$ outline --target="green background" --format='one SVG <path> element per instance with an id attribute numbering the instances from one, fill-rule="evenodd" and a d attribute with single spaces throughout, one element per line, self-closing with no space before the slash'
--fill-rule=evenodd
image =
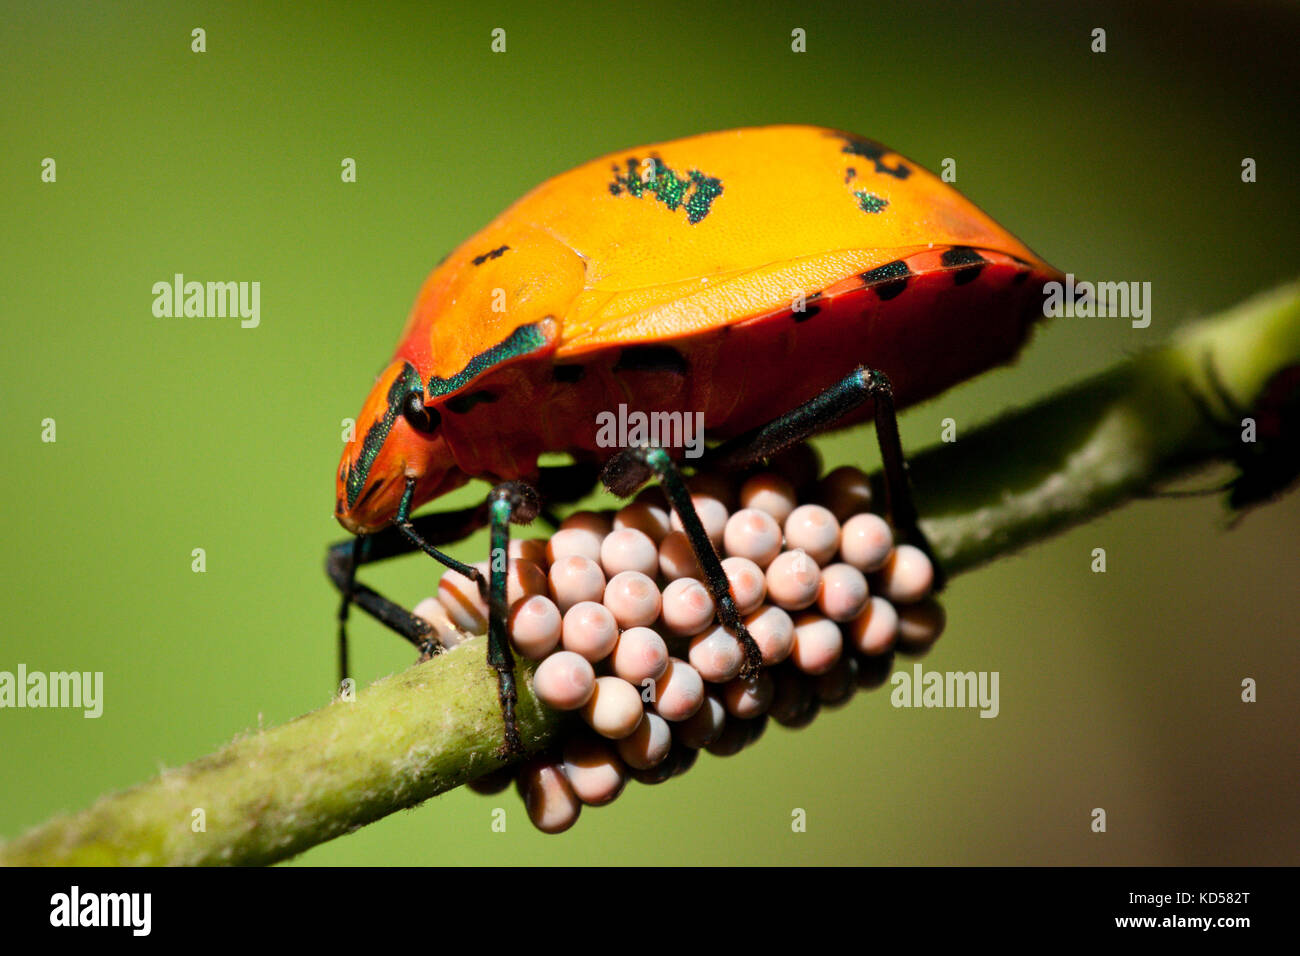
<path id="1" fill-rule="evenodd" d="M 334 686 L 334 597 L 321 570 L 325 545 L 342 535 L 331 514 L 341 429 L 391 352 L 418 285 L 439 258 L 538 181 L 610 150 L 734 126 L 790 121 L 846 128 L 881 140 L 932 169 L 955 157 L 959 188 L 1055 265 L 1085 278 L 1153 283 L 1153 324 L 1140 332 L 1121 319 L 1062 319 L 1042 329 L 1018 365 L 986 376 L 906 415 L 903 440 L 915 448 L 935 441 L 944 416 L 965 427 L 1160 341 L 1180 323 L 1295 275 L 1297 198 L 1293 55 L 1300 29 L 1295 5 L 861 4 L 809 11 L 804 4 L 644 4 L 457 5 L 7 4 L 0 44 L 3 469 L 0 670 L 103 670 L 106 702 L 99 721 L 65 710 L 0 710 L 0 836 L 204 754 L 236 734 L 325 704 Z M 953 583 L 945 598 L 950 627 L 924 667 L 1001 672 L 1001 715 L 891 709 L 886 691 L 864 694 L 797 733 L 771 725 L 758 745 L 726 760 L 703 755 L 691 772 L 660 787 L 635 786 L 558 838 L 532 831 L 513 792 L 491 799 L 460 790 L 304 854 L 301 863 L 1297 863 L 1296 548 L 1300 500 L 1251 513 L 1231 534 L 1218 498 L 1144 501 Z M 179 272 L 193 278 L 262 282 L 262 327 L 244 331 L 234 319 L 155 319 L 150 286 Z M 354 664 L 363 683 L 411 663 L 407 646 L 368 621 L 355 625 Z M 435 569 L 413 557 L 370 571 L 370 583 L 412 604 L 434 587 Z M 823 443 L 832 464 L 872 444 L 860 434 Z M 1108 549 L 1108 574 L 1089 573 L 1092 548 Z M 1259 680 L 1259 703 L 1239 702 L 1244 676 Z M 341 158 L 357 158 L 359 182 L 340 183 Z M 1091 808 L 1107 809 L 1108 833 L 1090 833 Z M 489 830 L 495 805 L 511 814 L 505 835 Z M 1259 182 L 1241 183 L 1242 157 L 1258 160 Z M 489 52 L 493 27 L 507 29 L 508 53 Z M 56 158 L 58 183 L 40 183 L 40 161 Z M 1090 53 L 1092 28 L 1107 29 L 1107 53 Z M 792 28 L 807 30 L 808 53 L 790 52 Z M 189 51 L 193 27 L 207 29 L 207 53 Z M 808 811 L 808 833 L 791 833 L 793 807 Z M 486 547 L 478 538 L 453 552 L 473 561 Z M 207 549 L 207 573 L 190 571 L 194 547 Z M 45 417 L 57 419 L 57 443 L 40 442 Z"/>

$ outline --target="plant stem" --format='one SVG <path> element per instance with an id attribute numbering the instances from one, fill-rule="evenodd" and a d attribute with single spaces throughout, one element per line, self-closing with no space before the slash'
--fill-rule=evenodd
<path id="1" fill-rule="evenodd" d="M 275 862 L 443 792 L 501 765 L 493 755 L 503 736 L 494 675 L 486 666 L 484 637 L 360 690 L 354 702 L 337 701 L 282 726 L 240 737 L 219 751 L 122 793 L 105 796 L 86 811 L 53 819 L 0 848 L 0 863 L 10 865 L 61 864 L 265 864 Z M 1194 391 L 1211 410 L 1224 408 L 1206 373 L 1206 356 L 1237 403 L 1249 408 L 1275 372 L 1300 361 L 1300 282 L 1261 296 L 1180 333 L 1171 343 L 913 458 L 911 470 L 925 529 L 950 574 L 964 571 L 1092 518 L 1197 466 L 1231 459 L 1241 422 L 1225 430 L 1208 421 L 1189 394 Z M 555 738 L 565 718 L 539 703 L 531 688 L 532 664 L 519 660 L 518 728 L 530 754 L 543 749 Z"/>
<path id="2" fill-rule="evenodd" d="M 1218 461 L 1229 461 L 1241 445 L 1242 422 L 1215 391 L 1208 364 L 1238 407 L 1252 407 L 1270 378 L 1281 369 L 1300 362 L 1300 285 L 1299 281 L 1254 298 L 1214 318 L 1186 327 L 1168 344 L 1142 354 L 1088 380 L 970 432 L 955 443 L 938 445 L 912 458 L 910 468 L 925 532 L 950 574 L 964 571 L 1097 516 L 1190 470 Z M 1224 416 L 1220 428 L 1206 419 L 1204 407 Z"/>

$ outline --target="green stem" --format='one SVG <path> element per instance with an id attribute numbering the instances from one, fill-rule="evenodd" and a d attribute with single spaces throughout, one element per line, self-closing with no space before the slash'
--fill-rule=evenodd
<path id="1" fill-rule="evenodd" d="M 0 848 L 2 864 L 267 864 L 290 856 L 464 783 L 500 765 L 493 755 L 503 738 L 494 675 L 486 665 L 486 640 L 480 636 L 430 661 L 375 683 L 350 702 L 338 701 L 285 725 L 244 736 L 211 755 L 122 793 L 106 796 L 83 812 L 55 818 Z M 1222 407 L 1207 378 L 1204 358 L 1210 354 L 1221 380 L 1240 405 L 1250 407 L 1274 372 L 1300 361 L 1300 284 L 1292 284 L 1183 331 L 1171 342 L 1052 397 L 920 454 L 911 465 L 925 528 L 950 574 L 969 569 L 1093 517 L 1195 467 L 1231 458 L 1234 435 L 1207 422 L 1187 392 L 1194 389 L 1211 409 Z M 532 666 L 520 661 L 518 723 L 527 750 L 541 750 L 556 737 L 564 718 L 540 704 L 532 692 Z"/>
<path id="2" fill-rule="evenodd" d="M 1097 516 L 1190 470 L 1217 461 L 1230 460 L 1241 439 L 1241 421 L 1224 407 L 1209 378 L 1207 360 L 1238 407 L 1252 407 L 1269 379 L 1281 369 L 1300 362 L 1300 283 L 1293 283 L 1254 298 L 1214 318 L 1187 327 L 1171 341 L 1081 383 L 912 458 L 910 469 L 926 533 L 950 573 L 962 572 Z M 1224 416 L 1224 429 L 1208 421 L 1193 397 Z"/>

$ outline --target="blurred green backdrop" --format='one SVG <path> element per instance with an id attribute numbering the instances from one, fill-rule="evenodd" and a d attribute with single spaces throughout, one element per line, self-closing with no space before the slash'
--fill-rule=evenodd
<path id="1" fill-rule="evenodd" d="M 726 127 L 790 121 L 840 127 L 876 137 L 933 169 L 955 157 L 959 188 L 1054 264 L 1083 277 L 1153 283 L 1153 324 L 1140 332 L 1121 320 L 1061 320 L 1041 331 L 1017 367 L 988 375 L 906 415 L 903 439 L 915 448 L 936 441 L 942 417 L 972 424 L 1156 342 L 1185 320 L 1293 276 L 1297 214 L 1294 52 L 1300 24 L 1294 4 L 881 3 L 824 6 L 749 2 L 709 7 L 670 0 L 650 5 L 452 5 L 6 4 L 0 51 L 4 351 L 0 354 L 5 460 L 0 670 L 103 670 L 106 708 L 98 721 L 72 711 L 0 710 L 0 836 L 209 752 L 234 734 L 323 705 L 333 689 L 334 597 L 321 570 L 325 544 L 342 536 L 330 513 L 342 418 L 352 415 L 393 347 L 419 283 L 442 255 L 540 180 L 609 150 Z M 925 668 L 1000 671 L 1002 712 L 892 710 L 886 690 L 862 695 L 798 733 L 771 726 L 759 745 L 727 760 L 703 756 L 690 773 L 658 788 L 635 786 L 558 838 L 533 832 L 513 792 L 490 800 L 459 790 L 305 854 L 308 864 L 559 863 L 1297 863 L 1296 546 L 1300 501 L 1292 496 L 1227 532 L 1218 499 L 1147 501 L 953 583 L 945 599 L 950 626 Z M 174 275 L 262 282 L 261 327 L 244 331 L 235 320 L 154 318 L 151 285 Z M 354 662 L 363 683 L 412 663 L 405 644 L 364 620 L 355 626 Z M 374 585 L 413 604 L 433 588 L 435 569 L 413 557 L 370 572 Z M 861 436 L 823 443 L 832 464 L 871 444 Z M 508 833 L 490 832 L 490 808 L 509 807 Z M 1090 550 L 1108 549 L 1109 574 L 1089 573 Z M 1243 676 L 1259 680 L 1258 704 L 1238 701 Z M 1091 808 L 1107 808 L 1109 833 L 1089 832 Z M 341 158 L 357 158 L 358 183 L 340 183 Z M 791 834 L 790 808 L 807 809 L 808 833 Z M 489 52 L 492 28 L 507 30 L 508 53 Z M 1240 182 L 1245 156 L 1258 160 L 1259 182 Z M 40 182 L 42 158 L 57 160 L 57 184 Z M 190 52 L 192 28 L 207 30 L 207 53 Z M 790 52 L 793 28 L 807 30 L 808 53 Z M 190 552 L 206 548 L 207 573 L 192 574 Z M 1107 30 L 1107 53 L 1090 52 L 1093 28 Z M 57 419 L 57 443 L 40 442 L 45 417 Z M 486 545 L 478 538 L 453 552 L 473 560 Z"/>

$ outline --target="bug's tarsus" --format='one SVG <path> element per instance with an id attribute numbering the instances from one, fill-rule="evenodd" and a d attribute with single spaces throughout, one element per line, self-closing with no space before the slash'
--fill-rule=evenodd
<path id="1" fill-rule="evenodd" d="M 488 495 L 489 507 L 494 500 L 505 500 L 510 506 L 510 523 L 527 525 L 537 518 L 541 510 L 541 500 L 537 491 L 526 483 L 519 481 L 508 481 L 496 485 Z"/>
<path id="2" fill-rule="evenodd" d="M 622 450 L 613 455 L 606 463 L 600 475 L 601 481 L 612 494 L 625 498 L 632 495 L 655 476 L 655 472 L 646 461 L 644 453 L 646 449 L 632 448 Z"/>

